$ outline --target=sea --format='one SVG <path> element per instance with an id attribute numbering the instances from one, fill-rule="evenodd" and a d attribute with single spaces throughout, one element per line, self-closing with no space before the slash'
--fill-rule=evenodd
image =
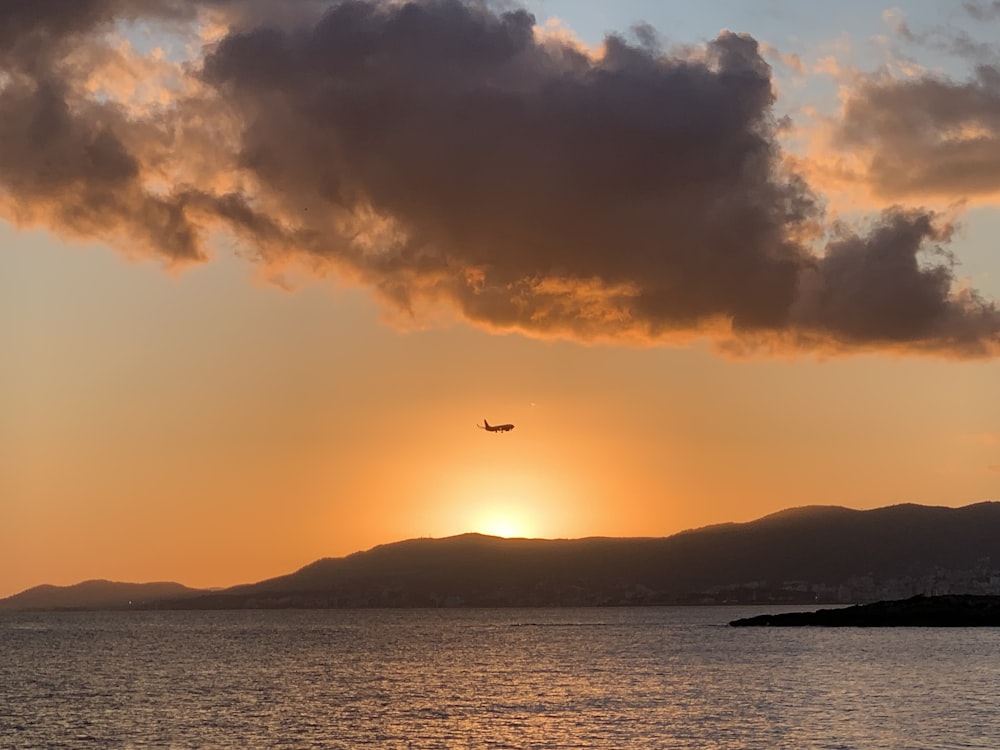
<path id="1" fill-rule="evenodd" d="M 0 614 L 0 748 L 554 748 L 817 749 L 1000 748 L 1000 628 L 926 628 L 856 629 L 728 627 L 730 619 L 768 612 L 790 611 L 788 607 L 654 607 L 645 608 L 211 611 Z"/>

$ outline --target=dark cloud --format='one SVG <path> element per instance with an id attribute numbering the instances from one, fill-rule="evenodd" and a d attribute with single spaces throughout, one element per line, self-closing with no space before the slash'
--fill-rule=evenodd
<path id="1" fill-rule="evenodd" d="M 807 333 L 851 344 L 930 341 L 947 349 L 960 340 L 970 350 L 977 326 L 950 333 L 948 325 L 963 326 L 963 307 L 951 297 L 951 268 L 918 269 L 916 255 L 924 239 L 933 238 L 929 219 L 894 213 L 869 236 L 839 237 L 818 260 L 801 241 L 820 212 L 806 184 L 779 168 L 770 71 L 752 38 L 723 32 L 701 60 L 667 55 L 651 47 L 650 34 L 638 49 L 612 36 L 599 60 L 533 35 L 533 19 L 522 11 L 498 15 L 480 6 L 445 1 L 397 6 L 352 2 L 339 4 L 318 25 L 295 34 L 264 28 L 226 38 L 206 61 L 204 77 L 239 106 L 243 114 L 242 160 L 264 184 L 296 201 L 354 215 L 368 210 L 391 221 L 396 232 L 376 253 L 363 253 L 344 236 L 319 249 L 346 259 L 399 306 L 409 307 L 420 294 L 449 297 L 472 320 L 539 333 L 654 337 L 724 323 L 742 335 L 804 326 Z M 985 305 L 980 323 L 988 336 L 998 320 Z"/>
<path id="2" fill-rule="evenodd" d="M 954 294 L 953 260 L 943 246 L 950 238 L 952 227 L 935 221 L 935 216 L 923 211 L 908 211 L 896 208 L 885 211 L 865 234 L 843 229 L 827 246 L 825 254 L 802 277 L 802 293 L 796 307 L 796 321 L 803 330 L 818 333 L 827 331 L 832 339 L 851 346 L 903 345 L 980 356 L 992 353 L 1000 341 L 1000 310 L 971 291 Z"/>
<path id="3" fill-rule="evenodd" d="M 88 71 L 80 68 L 79 52 L 100 43 L 99 36 L 116 22 L 150 18 L 176 19 L 192 13 L 180 1 L 160 0 L 10 0 L 0 5 L 0 57 L 6 74 L 0 93 L 0 190 L 16 220 L 45 224 L 72 234 L 120 241 L 130 246 L 148 247 L 170 261 L 200 259 L 196 230 L 176 196 L 152 194 L 142 186 L 142 155 L 133 153 L 125 143 L 138 125 L 120 106 L 92 95 L 85 86 Z"/>
<path id="4" fill-rule="evenodd" d="M 131 236 L 165 256 L 178 259 L 196 259 L 195 234 L 178 203 L 146 193 L 138 183 L 140 165 L 115 133 L 123 124 L 123 116 L 113 108 L 94 104 L 72 112 L 58 83 L 33 82 L 19 85 L 11 83 L 0 92 L 0 145 L 0 183 L 21 213 L 31 217 L 39 216 L 61 228 L 82 236 L 101 236 L 105 229 L 124 229 Z"/>
<path id="5" fill-rule="evenodd" d="M 709 46 L 709 61 L 672 60 L 609 38 L 603 59 L 594 60 L 565 45 L 535 41 L 532 16 L 522 11 L 496 15 L 480 7 L 446 1 L 391 7 L 355 2 L 338 4 L 317 26 L 294 35 L 265 28 L 225 39 L 205 63 L 205 78 L 238 103 L 249 126 L 243 133 L 242 161 L 265 184 L 305 204 L 315 201 L 348 214 L 368 209 L 393 221 L 400 231 L 396 245 L 362 258 L 348 242 L 325 250 L 347 256 L 398 298 L 406 297 L 413 273 L 433 280 L 437 291 L 453 297 L 471 317 L 496 324 L 573 330 L 579 311 L 571 296 L 574 285 L 629 289 L 629 325 L 659 331 L 726 317 L 738 327 L 781 326 L 792 300 L 803 249 L 791 238 L 816 212 L 805 185 L 780 173 L 772 130 L 770 72 L 751 38 L 726 33 Z M 547 307 L 544 325 L 532 300 L 533 292 L 558 280 L 565 291 L 559 306 Z M 474 283 L 456 271 L 475 270 Z"/>
<path id="6" fill-rule="evenodd" d="M 389 304 L 414 312 L 427 303 L 449 302 L 478 325 L 539 335 L 662 341 L 697 331 L 729 340 L 798 342 L 800 347 L 862 348 L 888 346 L 963 355 L 995 354 L 1000 320 L 993 306 L 970 293 L 957 293 L 949 260 L 927 252 L 948 242 L 947 232 L 926 213 L 898 210 L 886 214 L 864 233 L 840 229 L 823 253 L 812 246 L 822 228 L 821 202 L 800 177 L 786 170 L 777 140 L 770 69 L 750 36 L 725 32 L 700 50 L 663 51 L 653 30 L 641 26 L 636 45 L 613 35 L 596 56 L 563 39 L 536 33 L 532 16 L 523 10 L 496 11 L 486 3 L 437 0 L 403 3 L 344 0 L 318 15 L 316 3 L 301 3 L 278 19 L 273 4 L 235 1 L 187 3 L 97 0 L 79 5 L 73 19 L 47 20 L 22 6 L 19 28 L 41 30 L 73 48 L 96 41 L 112 17 L 133 20 L 144 12 L 173 21 L 192 8 L 224 15 L 231 30 L 206 52 L 191 93 L 163 108 L 139 114 L 89 93 L 66 51 L 35 59 L 0 88 L 3 106 L 17 116 L 0 121 L 0 186 L 23 214 L 35 213 L 59 228 L 100 237 L 103 225 L 142 239 L 166 258 L 198 258 L 202 233 L 222 225 L 239 234 L 263 260 L 293 254 L 327 263 L 375 287 Z M 168 173 L 161 161 L 188 178 L 154 190 L 150 180 Z M 872 137 L 858 117 L 842 138 L 864 144 Z"/>
<path id="7" fill-rule="evenodd" d="M 898 13 L 893 16 L 893 29 L 900 39 L 919 47 L 963 59 L 975 71 L 969 79 L 960 81 L 934 73 L 897 77 L 881 73 L 857 79 L 846 100 L 843 121 L 839 124 L 836 141 L 840 148 L 870 158 L 870 166 L 864 177 L 878 195 L 889 200 L 936 198 L 955 200 L 991 196 L 1000 191 L 1000 69 L 1000 48 L 986 23 L 998 16 L 999 3 L 966 2 L 965 13 L 980 22 L 973 30 L 985 38 L 981 40 L 959 25 L 962 16 L 953 16 L 947 23 L 915 32 Z M 913 60 L 901 56 L 897 50 L 896 56 L 915 68 Z"/>
<path id="8" fill-rule="evenodd" d="M 837 143 L 841 148 L 859 150 L 872 156 L 868 179 L 879 194 L 893 199 L 932 195 L 957 199 L 1000 192 L 1000 70 L 991 66 L 980 66 L 972 80 L 960 83 L 930 75 L 909 79 L 870 79 L 853 91 L 845 106 L 844 117 L 837 134 Z"/>
<path id="9" fill-rule="evenodd" d="M 985 2 L 968 0 L 961 4 L 965 12 L 974 19 L 981 22 L 986 22 L 1000 18 L 1000 0 L 991 0 L 991 2 Z"/>
<path id="10" fill-rule="evenodd" d="M 0 58 L 9 64 L 24 64 L 51 57 L 68 40 L 111 26 L 117 22 L 127 22 L 142 19 L 193 19 L 196 4 L 182 0 L 5 0 L 0 5 Z"/>

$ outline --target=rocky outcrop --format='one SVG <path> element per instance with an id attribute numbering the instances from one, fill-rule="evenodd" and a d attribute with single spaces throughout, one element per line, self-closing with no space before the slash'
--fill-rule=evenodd
<path id="1" fill-rule="evenodd" d="M 836 609 L 822 609 L 812 612 L 797 612 L 777 614 L 768 614 L 731 621 L 729 625 L 738 627 L 753 626 L 813 626 L 836 627 L 953 627 L 1000 626 L 1000 596 L 980 596 L 946 595 L 942 596 L 917 596 L 904 600 L 884 601 Z"/>

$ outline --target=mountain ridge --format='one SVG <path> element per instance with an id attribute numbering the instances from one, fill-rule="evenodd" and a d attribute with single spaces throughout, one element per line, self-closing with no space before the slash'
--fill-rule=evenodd
<path id="1" fill-rule="evenodd" d="M 91 579 L 73 585 L 63 586 L 44 584 L 30 588 L 12 596 L 0 600 L 0 611 L 64 610 L 83 609 L 120 609 L 132 606 L 142 606 L 152 602 L 168 598 L 175 599 L 209 593 L 208 590 L 191 588 L 175 582 L 154 582 L 142 583 L 120 582 L 103 579 Z"/>
<path id="2" fill-rule="evenodd" d="M 780 511 L 749 522 L 714 524 L 663 537 L 589 537 L 577 539 L 508 539 L 471 532 L 437 539 L 417 538 L 379 545 L 340 557 L 321 558 L 287 574 L 211 592 L 187 589 L 176 596 L 128 596 L 134 606 L 177 608 L 436 606 L 545 606 L 651 604 L 739 601 L 759 595 L 770 601 L 869 601 L 880 585 L 910 595 L 947 585 L 981 587 L 993 580 L 983 561 L 1000 563 L 1000 502 L 987 501 L 956 508 L 905 503 L 865 510 L 826 505 L 801 506 Z M 0 609 L 16 608 L 13 601 L 27 592 L 0 601 Z"/>

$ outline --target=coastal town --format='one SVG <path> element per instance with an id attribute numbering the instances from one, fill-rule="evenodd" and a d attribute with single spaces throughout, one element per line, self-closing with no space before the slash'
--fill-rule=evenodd
<path id="1" fill-rule="evenodd" d="M 735 585 L 716 586 L 691 598 L 705 604 L 766 603 L 829 603 L 858 604 L 890 599 L 903 599 L 918 595 L 935 596 L 954 594 L 971 595 L 1000 595 L 1000 571 L 988 557 L 982 557 L 974 567 L 966 569 L 950 569 L 937 568 L 925 574 L 892 577 L 869 574 L 851 577 L 837 584 L 792 580 L 778 582 L 768 581 L 752 581 Z"/>

